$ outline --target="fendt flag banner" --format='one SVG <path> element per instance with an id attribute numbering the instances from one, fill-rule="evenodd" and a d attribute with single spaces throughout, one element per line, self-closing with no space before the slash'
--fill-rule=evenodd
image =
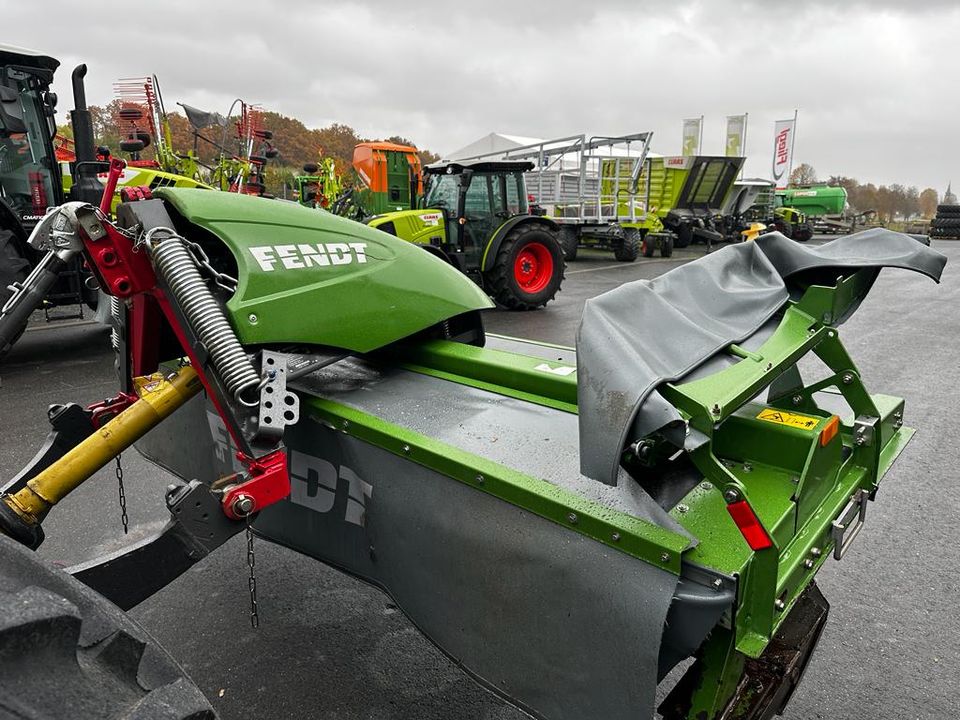
<path id="1" fill-rule="evenodd" d="M 776 121 L 775 126 L 774 148 L 772 169 L 773 173 L 773 178 L 776 184 L 776 189 L 786 189 L 792 168 L 794 137 L 796 125 L 796 115 L 791 119 Z"/>
<path id="2" fill-rule="evenodd" d="M 682 151 L 682 156 L 692 156 L 698 154 L 700 146 L 702 123 L 703 117 L 683 120 L 683 128 Z"/>
<path id="3" fill-rule="evenodd" d="M 728 157 L 739 157 L 744 155 L 747 123 L 747 114 L 740 114 L 742 115 L 727 116 L 727 122 L 725 144 L 725 155 Z"/>

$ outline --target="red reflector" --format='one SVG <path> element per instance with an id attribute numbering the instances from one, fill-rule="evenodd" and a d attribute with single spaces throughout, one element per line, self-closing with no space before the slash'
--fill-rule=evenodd
<path id="1" fill-rule="evenodd" d="M 834 415 L 830 419 L 820 434 L 820 444 L 822 447 L 827 445 L 839 432 L 839 417 Z"/>
<path id="2" fill-rule="evenodd" d="M 772 542 L 747 501 L 741 500 L 727 506 L 728 511 L 750 548 L 755 551 L 766 549 L 772 546 Z"/>

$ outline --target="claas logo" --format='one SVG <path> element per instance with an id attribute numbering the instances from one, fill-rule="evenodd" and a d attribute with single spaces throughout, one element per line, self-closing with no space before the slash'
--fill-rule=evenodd
<path id="1" fill-rule="evenodd" d="M 306 244 L 250 247 L 249 251 L 263 271 L 270 272 L 281 266 L 285 269 L 297 269 L 346 265 L 353 263 L 363 264 L 367 262 L 365 251 L 367 243 L 318 243 Z"/>

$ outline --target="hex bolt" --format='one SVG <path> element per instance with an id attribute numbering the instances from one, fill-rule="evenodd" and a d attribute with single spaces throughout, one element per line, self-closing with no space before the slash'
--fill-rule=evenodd
<path id="1" fill-rule="evenodd" d="M 743 466 L 743 471 L 748 473 L 753 471 L 752 465 L 748 463 L 744 463 Z"/>
<path id="2" fill-rule="evenodd" d="M 616 532 L 612 533 L 611 538 L 613 542 L 619 542 L 621 538 L 621 536 L 619 532 Z"/>
<path id="3" fill-rule="evenodd" d="M 484 475 L 480 474 L 479 473 L 476 477 L 476 482 L 481 485 L 483 485 L 485 481 Z"/>
<path id="4" fill-rule="evenodd" d="M 719 591 L 723 588 L 723 583 L 721 579 L 717 578 L 712 581 L 712 585 L 715 590 L 715 591 Z"/>
<path id="5" fill-rule="evenodd" d="M 683 514 L 687 513 L 690 509 L 688 505 L 681 503 L 676 506 L 677 512 Z"/>
<path id="6" fill-rule="evenodd" d="M 782 612 L 785 610 L 786 606 L 785 602 L 781 599 L 775 599 L 775 608 L 778 612 Z"/>
<path id="7" fill-rule="evenodd" d="M 792 398 L 792 403 L 794 406 L 798 406 L 802 404 L 803 400 L 802 396 L 798 394 L 799 395 L 794 395 Z"/>
<path id="8" fill-rule="evenodd" d="M 720 404 L 714 404 L 714 405 L 711 411 L 713 415 L 718 416 L 721 414 L 721 409 L 719 405 Z"/>
<path id="9" fill-rule="evenodd" d="M 670 554 L 665 552 L 660 555 L 661 562 L 666 563 L 670 561 Z"/>
<path id="10" fill-rule="evenodd" d="M 702 482 L 700 486 L 702 490 L 709 490 L 713 487 L 711 483 L 709 482 Z"/>
<path id="11" fill-rule="evenodd" d="M 808 558 L 808 559 L 805 560 L 803 564 L 806 569 L 811 569 L 813 568 L 815 564 L 814 560 Z"/>
<path id="12" fill-rule="evenodd" d="M 572 512 L 567 515 L 567 517 L 568 521 L 572 524 L 577 524 L 578 520 L 578 518 L 576 514 Z"/>
<path id="13" fill-rule="evenodd" d="M 252 313 L 248 315 L 248 320 L 250 324 L 257 324 L 258 320 L 258 316 L 256 314 Z"/>
<path id="14" fill-rule="evenodd" d="M 844 373 L 842 376 L 842 380 L 843 384 L 848 385 L 852 383 L 854 378 L 853 373 Z"/>
<path id="15" fill-rule="evenodd" d="M 819 558 L 822 554 L 822 552 L 820 548 L 816 547 L 812 547 L 810 550 L 810 555 L 815 558 Z"/>
<path id="16" fill-rule="evenodd" d="M 734 488 L 730 488 L 725 490 L 723 494 L 724 500 L 729 504 L 737 502 L 740 498 L 740 493 Z"/>
<path id="17" fill-rule="evenodd" d="M 232 509 L 235 514 L 240 517 L 245 517 L 253 511 L 254 507 L 254 502 L 253 498 L 247 495 L 241 494 L 236 497 L 232 505 Z"/>
<path id="18" fill-rule="evenodd" d="M 409 454 L 411 451 L 411 447 L 408 445 L 404 445 L 402 449 L 404 454 Z"/>

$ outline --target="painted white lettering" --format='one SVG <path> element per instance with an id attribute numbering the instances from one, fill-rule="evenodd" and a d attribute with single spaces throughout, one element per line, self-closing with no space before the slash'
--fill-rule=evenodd
<path id="1" fill-rule="evenodd" d="M 297 248 L 293 245 L 282 245 L 275 247 L 275 251 L 286 269 L 299 269 L 304 267 L 302 260 L 298 257 Z"/>
<path id="2" fill-rule="evenodd" d="M 326 248 L 331 260 L 332 265 L 340 265 L 349 264 L 352 259 L 350 252 L 350 246 L 345 243 L 327 243 Z"/>
<path id="3" fill-rule="evenodd" d="M 273 270 L 276 262 L 273 248 L 268 246 L 258 246 L 249 248 L 251 253 L 260 266 L 263 271 L 269 272 Z"/>
<path id="4" fill-rule="evenodd" d="M 325 247 L 319 243 L 315 245 L 298 245 L 297 247 L 303 257 L 304 262 L 306 267 L 317 266 L 324 267 L 329 265 L 329 260 L 326 254 Z"/>
<path id="5" fill-rule="evenodd" d="M 349 245 L 353 250 L 356 256 L 358 263 L 366 263 L 366 257 L 365 253 L 366 243 L 350 243 Z"/>

